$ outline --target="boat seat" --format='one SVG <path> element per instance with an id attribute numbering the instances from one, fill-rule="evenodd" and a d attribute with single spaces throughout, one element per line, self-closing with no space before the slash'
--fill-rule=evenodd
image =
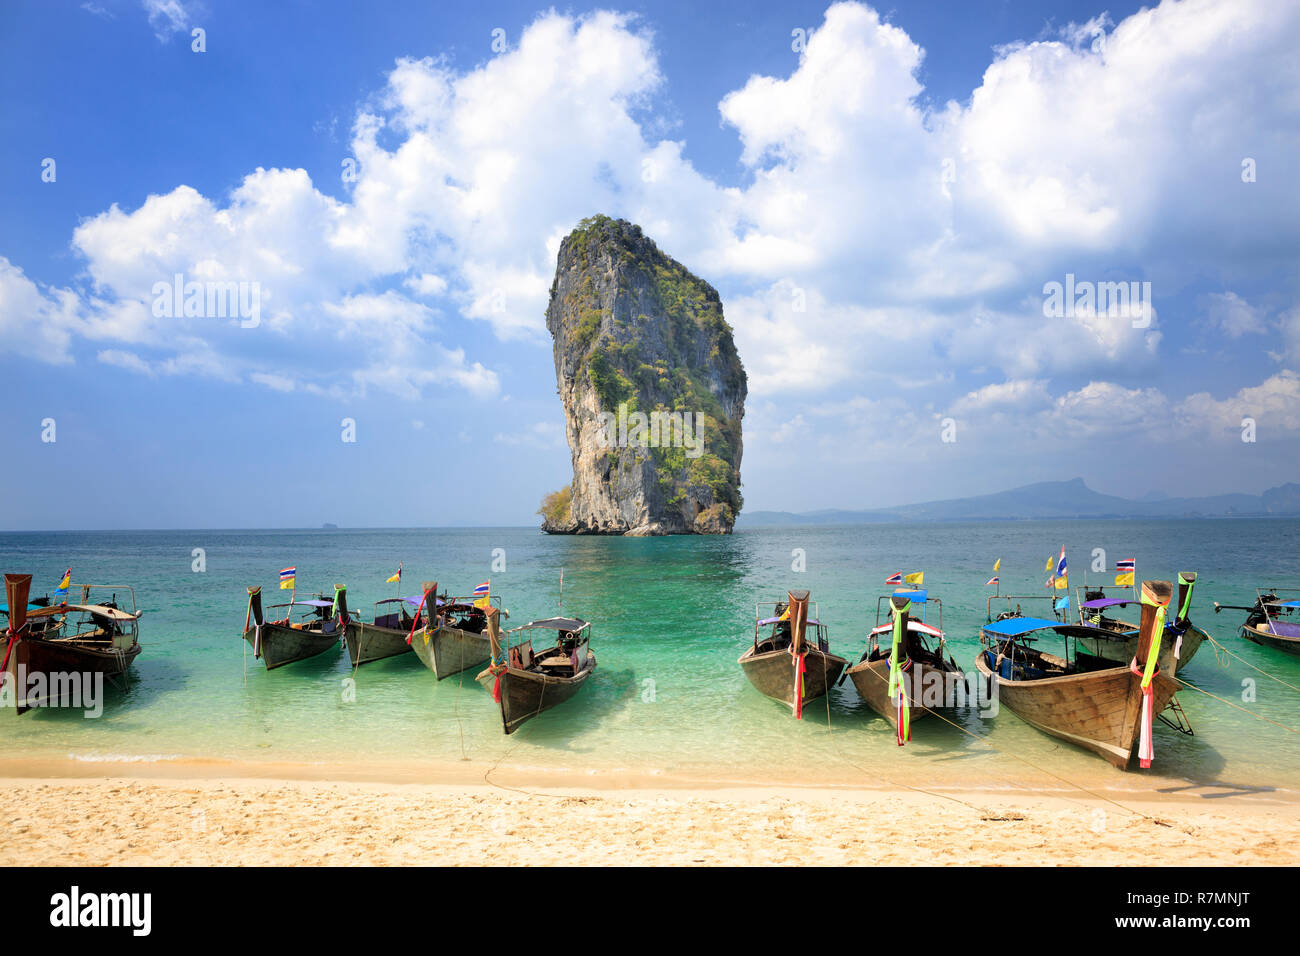
<path id="1" fill-rule="evenodd" d="M 1041 662 L 1051 667 L 1058 668 L 1063 671 L 1067 669 L 1068 665 L 1066 660 L 1050 653 L 1043 652 L 1039 654 Z"/>

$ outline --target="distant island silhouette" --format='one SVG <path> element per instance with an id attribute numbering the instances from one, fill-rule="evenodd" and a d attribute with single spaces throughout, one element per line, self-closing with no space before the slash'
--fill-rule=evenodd
<path id="1" fill-rule="evenodd" d="M 960 521 L 1071 518 L 1147 518 L 1226 517 L 1300 515 L 1300 484 L 1291 482 L 1267 490 L 1260 495 L 1230 494 L 1202 497 L 1181 498 L 1152 493 L 1135 500 L 1104 494 L 1089 489 L 1081 477 L 1066 481 L 1042 482 L 992 494 L 868 510 L 831 509 L 800 513 L 777 511 L 742 512 L 736 527 L 757 527 L 790 524 L 860 524 L 914 521 Z"/>

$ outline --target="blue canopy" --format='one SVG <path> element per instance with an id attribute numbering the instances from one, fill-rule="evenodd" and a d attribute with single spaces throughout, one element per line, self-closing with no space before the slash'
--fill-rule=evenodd
<path id="1" fill-rule="evenodd" d="M 893 592 L 893 596 L 906 598 L 913 603 L 926 603 L 928 596 L 928 591 L 925 589 L 901 589 Z"/>
<path id="2" fill-rule="evenodd" d="M 1014 617 L 987 624 L 982 628 L 986 632 L 1002 636 L 1013 637 L 1044 629 L 1055 628 L 1061 625 L 1059 621 L 1028 617 Z"/>
<path id="3" fill-rule="evenodd" d="M 1281 602 L 1270 602 L 1270 606 L 1289 608 L 1300 608 L 1300 601 L 1294 600 Z"/>

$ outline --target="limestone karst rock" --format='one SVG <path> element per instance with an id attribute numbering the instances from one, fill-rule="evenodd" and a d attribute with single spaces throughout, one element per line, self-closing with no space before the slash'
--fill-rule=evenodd
<path id="1" fill-rule="evenodd" d="M 543 529 L 552 533 L 635 534 L 730 533 L 743 501 L 740 493 L 741 423 L 748 383 L 716 290 L 663 253 L 635 224 L 597 215 L 582 222 L 561 244 L 547 312 L 547 327 L 554 339 L 554 361 L 573 467 L 571 486 L 548 495 L 542 506 Z"/>

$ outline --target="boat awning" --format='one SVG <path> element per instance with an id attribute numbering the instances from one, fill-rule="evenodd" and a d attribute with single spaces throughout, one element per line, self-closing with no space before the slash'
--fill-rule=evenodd
<path id="1" fill-rule="evenodd" d="M 1135 602 L 1129 599 L 1117 598 L 1101 598 L 1088 601 L 1081 604 L 1081 608 L 1090 610 L 1107 608 L 1117 606 L 1124 606 Z"/>
<path id="2" fill-rule="evenodd" d="M 1293 608 L 1300 608 L 1300 601 L 1292 600 L 1293 601 L 1275 602 L 1269 602 L 1268 606 L 1272 607 Z"/>
<path id="3" fill-rule="evenodd" d="M 982 628 L 985 632 L 1001 636 L 1012 637 L 1023 635 L 1034 631 L 1055 628 L 1061 625 L 1059 621 L 1028 617 L 1013 617 L 987 624 Z"/>
<path id="4" fill-rule="evenodd" d="M 757 625 L 760 626 L 772 625 L 781 621 L 781 617 L 777 616 L 768 618 L 757 621 Z M 807 626 L 820 626 L 819 620 L 815 619 L 810 619 L 805 622 Z M 787 622 L 790 618 L 786 618 Z"/>
<path id="5" fill-rule="evenodd" d="M 276 608 L 296 606 L 302 606 L 318 608 L 333 607 L 335 602 L 324 600 L 303 600 L 290 603 L 271 605 Z"/>
<path id="6" fill-rule="evenodd" d="M 908 624 L 909 631 L 915 631 L 937 637 L 942 638 L 944 634 L 937 628 L 915 619 L 909 619 Z M 891 622 L 876 627 L 871 630 L 870 634 L 875 635 L 891 631 L 893 626 Z"/>
<path id="7" fill-rule="evenodd" d="M 925 589 L 901 589 L 893 592 L 892 596 L 905 598 L 914 603 L 926 603 L 928 596 L 928 591 Z"/>
<path id="8" fill-rule="evenodd" d="M 532 622 L 516 629 L 520 630 L 528 628 L 547 629 L 561 631 L 576 631 L 587 626 L 588 622 L 578 619 L 556 617 Z"/>
<path id="9" fill-rule="evenodd" d="M 102 605 L 84 605 L 62 604 L 47 607 L 43 606 L 29 611 L 29 618 L 38 618 L 73 612 L 83 612 L 117 621 L 126 621 L 135 620 L 138 615 L 118 608 L 113 608 Z"/>

